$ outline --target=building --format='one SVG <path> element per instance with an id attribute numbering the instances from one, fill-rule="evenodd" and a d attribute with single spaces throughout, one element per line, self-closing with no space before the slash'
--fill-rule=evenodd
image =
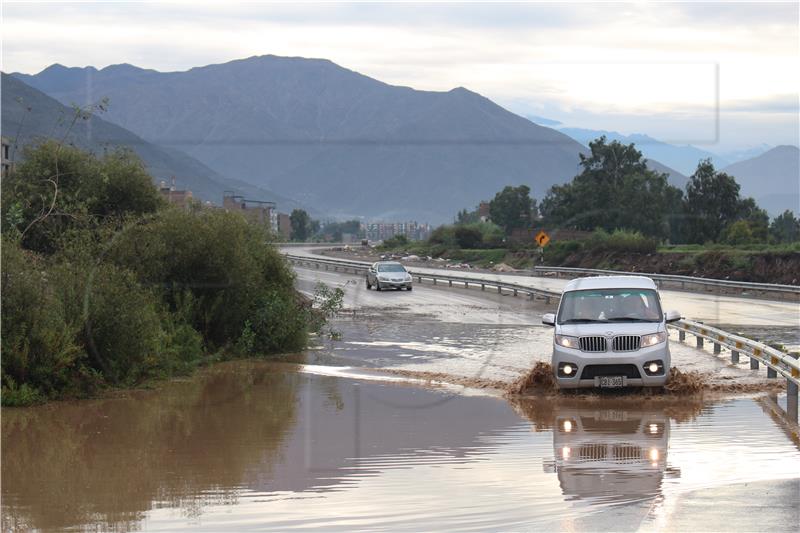
<path id="1" fill-rule="evenodd" d="M 367 223 L 362 226 L 362 230 L 368 239 L 372 241 L 380 241 L 385 240 L 397 235 L 403 235 L 410 240 L 424 240 L 428 238 L 431 232 L 431 226 L 428 224 L 420 224 L 413 220 L 408 222 L 379 222 Z"/>
<path id="2" fill-rule="evenodd" d="M 11 147 L 10 143 L 7 138 L 3 137 L 2 138 L 1 146 L 0 150 L 0 154 L 2 161 L 2 167 L 1 174 L 4 178 L 10 171 L 12 167 L 12 162 L 10 156 L 10 151 Z"/>
<path id="3" fill-rule="evenodd" d="M 287 241 L 291 239 L 291 235 L 292 231 L 291 226 L 291 220 L 289 215 L 284 213 L 277 213 L 277 232 L 281 237 Z"/>
<path id="4" fill-rule="evenodd" d="M 232 190 L 223 192 L 223 208 L 228 211 L 233 211 L 241 213 L 252 222 L 264 225 L 271 229 L 279 226 L 279 221 L 274 202 L 245 199 L 243 196 L 234 194 Z"/>
<path id="5" fill-rule="evenodd" d="M 481 222 L 486 222 L 490 221 L 490 203 L 486 201 L 481 201 L 478 207 L 478 217 Z"/>
<path id="6" fill-rule="evenodd" d="M 193 201 L 193 193 L 189 190 L 180 190 L 176 189 L 174 176 L 170 186 L 167 186 L 166 182 L 162 180 L 159 186 L 159 192 L 164 199 L 169 203 L 188 210 L 191 206 Z"/>

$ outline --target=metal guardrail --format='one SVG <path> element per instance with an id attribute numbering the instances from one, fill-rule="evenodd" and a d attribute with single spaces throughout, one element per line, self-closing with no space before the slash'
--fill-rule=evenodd
<path id="1" fill-rule="evenodd" d="M 798 422 L 798 391 L 800 387 L 800 362 L 794 356 L 762 343 L 687 319 L 682 319 L 674 323 L 668 324 L 669 328 L 677 330 L 681 341 L 685 340 L 686 332 L 696 336 L 698 348 L 702 348 L 706 340 L 712 342 L 714 353 L 719 354 L 723 346 L 731 351 L 731 363 L 738 363 L 742 354 L 750 359 L 750 368 L 756 370 L 763 364 L 767 369 L 767 378 L 775 378 L 779 375 L 787 379 L 787 415 L 792 421 Z M 531 299 L 542 297 L 547 304 L 562 297 L 560 292 L 543 289 L 539 289 L 502 281 L 443 274 L 408 272 L 420 282 L 427 279 L 435 285 L 446 282 L 450 288 L 455 283 L 467 288 L 480 286 L 482 291 L 487 287 L 495 288 L 501 295 L 504 289 L 515 296 L 526 295 Z M 370 263 L 341 259 L 317 258 L 285 254 L 287 260 L 296 265 L 357 274 L 363 273 L 368 270 Z"/>
<path id="2" fill-rule="evenodd" d="M 686 318 L 669 325 L 670 328 L 677 330 L 681 341 L 685 340 L 686 332 L 696 336 L 697 347 L 702 349 L 706 340 L 713 342 L 713 350 L 716 355 L 720 353 L 723 346 L 731 352 L 731 363 L 738 363 L 742 354 L 750 359 L 750 369 L 757 370 L 762 363 L 767 369 L 767 378 L 776 378 L 780 375 L 786 379 L 787 387 L 787 415 L 790 420 L 798 422 L 798 393 L 800 389 L 800 362 L 797 357 L 757 341 L 730 333 Z"/>
<path id="3" fill-rule="evenodd" d="M 681 289 L 685 289 L 687 284 L 744 291 L 779 293 L 800 299 L 800 286 L 777 284 L 746 282 L 676 275 L 617 271 L 611 270 L 564 267 L 536 266 L 534 270 L 535 275 L 541 275 L 545 272 L 553 272 L 557 274 L 567 274 L 577 277 L 603 275 L 639 275 L 649 277 L 659 284 L 665 282 L 680 284 Z"/>
<path id="4" fill-rule="evenodd" d="M 487 287 L 496 289 L 498 293 L 502 294 L 504 290 L 515 296 L 525 295 L 532 299 L 539 297 L 547 303 L 560 298 L 560 292 L 526 286 L 503 281 L 475 278 L 445 274 L 416 272 L 410 269 L 409 272 L 418 282 L 429 281 L 436 285 L 444 283 L 451 287 L 455 284 L 469 288 L 470 286 L 479 287 L 484 291 Z M 323 267 L 327 270 L 346 272 L 350 271 L 356 274 L 365 272 L 369 267 L 369 263 L 340 259 L 314 258 L 285 254 L 286 258 L 293 264 L 318 268 Z"/>

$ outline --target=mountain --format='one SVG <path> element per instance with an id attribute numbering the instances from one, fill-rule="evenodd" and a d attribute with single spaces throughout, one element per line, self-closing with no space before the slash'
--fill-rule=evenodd
<path id="1" fill-rule="evenodd" d="M 731 164 L 756 157 L 764 153 L 773 148 L 773 146 L 762 142 L 761 144 L 747 148 L 743 148 L 721 152 L 716 152 L 722 159 L 727 160 Z"/>
<path id="2" fill-rule="evenodd" d="M 163 73 L 127 65 L 77 69 L 54 65 L 34 76 L 16 75 L 61 101 L 87 103 L 108 95 L 111 106 L 106 118 L 159 145 L 182 150 L 219 173 L 267 188 L 339 217 L 364 216 L 374 219 L 414 219 L 435 222 L 448 221 L 457 211 L 491 197 L 505 185 L 527 184 L 540 199 L 550 186 L 566 182 L 576 174 L 579 153 L 587 149 L 569 137 L 507 111 L 481 95 L 460 87 L 443 93 L 389 85 L 321 59 L 260 56 L 178 72 Z"/>
<path id="3" fill-rule="evenodd" d="M 614 131 L 610 131 L 563 127 L 558 130 L 588 147 L 588 143 L 604 135 L 610 140 L 616 140 L 626 144 L 634 143 L 646 158 L 652 161 L 657 161 L 687 176 L 693 174 L 696 169 L 698 162 L 702 159 L 710 158 L 718 169 L 731 163 L 721 156 L 695 147 L 690 145 L 678 146 L 662 142 L 647 135 L 641 134 L 624 135 Z"/>
<path id="4" fill-rule="evenodd" d="M 726 167 L 722 170 L 730 175 L 734 176 L 741 187 L 741 195 L 753 197 L 760 206 L 765 209 L 773 216 L 778 215 L 788 208 L 796 214 L 800 214 L 800 148 L 789 145 L 775 147 L 756 157 L 735 163 Z"/>
<path id="5" fill-rule="evenodd" d="M 539 116 L 535 115 L 528 114 L 523 116 L 537 125 L 550 126 L 558 126 L 562 124 L 560 121 Z"/>
<path id="6" fill-rule="evenodd" d="M 247 183 L 225 178 L 190 156 L 173 148 L 155 146 L 123 128 L 94 115 L 87 120 L 79 120 L 69 127 L 76 112 L 36 89 L 7 74 L 2 73 L 2 135 L 15 141 L 18 147 L 46 138 L 64 139 L 68 143 L 99 154 L 108 149 L 118 147 L 127 147 L 135 151 L 143 161 L 151 175 L 157 180 L 170 180 L 174 175 L 177 187 L 191 190 L 196 198 L 221 204 L 223 191 L 231 190 L 249 198 L 275 201 L 281 210 L 288 210 L 299 205 L 293 201 Z M 75 69 L 67 69 L 66 76 L 76 76 Z"/>

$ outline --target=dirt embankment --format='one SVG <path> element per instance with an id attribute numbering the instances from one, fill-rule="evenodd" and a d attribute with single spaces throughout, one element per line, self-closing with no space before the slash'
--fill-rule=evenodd
<path id="1" fill-rule="evenodd" d="M 556 266 L 616 270 L 622 271 L 692 276 L 715 279 L 796 285 L 800 285 L 800 252 L 765 252 L 730 250 L 712 250 L 696 252 L 663 252 L 643 253 L 612 251 L 598 249 L 590 250 L 582 249 L 568 254 L 544 252 L 544 265 Z M 400 252 L 393 254 L 368 248 L 354 247 L 343 250 L 334 250 L 321 252 L 325 255 L 353 260 L 370 261 L 380 260 L 383 256 L 400 258 L 406 254 Z M 525 250 L 509 251 L 502 260 L 517 268 L 528 269 L 539 262 L 539 250 Z M 443 268 L 453 261 L 429 260 L 421 258 L 407 264 L 414 266 Z M 471 266 L 480 268 L 480 263 Z"/>
<path id="2" fill-rule="evenodd" d="M 691 253 L 669 252 L 659 252 L 647 254 L 624 252 L 607 252 L 597 250 L 575 252 L 558 261 L 557 266 L 608 269 L 624 271 L 679 275 L 753 282 L 800 285 L 800 252 L 732 252 L 715 250 Z M 549 263 L 545 254 L 545 264 Z"/>

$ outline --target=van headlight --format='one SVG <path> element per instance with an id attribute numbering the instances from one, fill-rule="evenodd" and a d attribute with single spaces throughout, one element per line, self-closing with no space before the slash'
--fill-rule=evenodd
<path id="1" fill-rule="evenodd" d="M 579 343 L 578 338 L 570 336 L 560 335 L 555 335 L 555 343 L 563 347 L 574 349 L 579 349 Z"/>
<path id="2" fill-rule="evenodd" d="M 650 334 L 642 336 L 641 341 L 641 347 L 649 347 L 666 341 L 667 336 L 665 332 L 660 332 L 658 333 Z"/>

